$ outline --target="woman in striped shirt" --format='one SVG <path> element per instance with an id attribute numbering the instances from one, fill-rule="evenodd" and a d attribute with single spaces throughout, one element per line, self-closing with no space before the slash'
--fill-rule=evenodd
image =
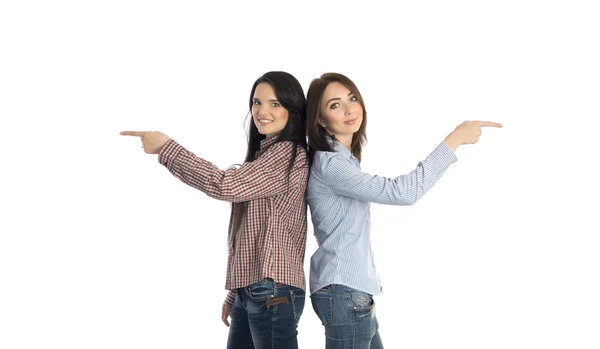
<path id="1" fill-rule="evenodd" d="M 496 123 L 475 121 L 462 123 L 451 133 L 410 173 L 393 178 L 372 175 L 361 171 L 360 164 L 362 146 L 365 140 L 367 115 L 363 100 L 357 86 L 343 74 L 327 73 L 312 81 L 307 94 L 307 129 L 311 167 L 307 192 L 307 201 L 309 205 L 318 248 L 311 258 L 310 271 L 310 289 L 312 306 L 325 328 L 326 349 L 351 348 L 356 349 L 383 348 L 378 328 L 373 297 L 381 292 L 381 284 L 374 265 L 370 239 L 370 202 L 397 205 L 411 205 L 424 195 L 457 159 L 454 152 L 459 145 L 475 143 L 481 134 L 481 126 L 501 127 Z"/>
<path id="2" fill-rule="evenodd" d="M 297 348 L 297 325 L 304 308 L 305 294 L 304 259 L 307 223 L 305 193 L 309 170 L 306 149 L 306 101 L 302 87 L 296 78 L 285 72 L 268 72 L 256 80 L 251 90 L 249 104 L 252 121 L 249 126 L 248 150 L 244 164 L 236 168 L 221 170 L 211 163 L 195 155 L 163 133 L 126 131 L 120 134 L 140 137 L 146 153 L 159 155 L 158 159 L 176 178 L 214 198 L 233 203 L 229 231 L 229 252 L 225 287 L 229 292 L 223 305 L 222 320 L 229 327 L 228 349 L 247 348 Z M 231 316 L 231 327 L 227 320 Z"/>

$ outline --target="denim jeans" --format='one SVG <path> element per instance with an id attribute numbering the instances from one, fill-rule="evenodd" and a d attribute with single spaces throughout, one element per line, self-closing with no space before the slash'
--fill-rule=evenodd
<path id="1" fill-rule="evenodd" d="M 313 308 L 325 328 L 326 344 L 326 349 L 384 349 L 378 330 L 378 323 L 375 314 L 375 304 L 372 295 L 341 285 L 334 284 L 318 290 L 310 296 Z"/>
<path id="2" fill-rule="evenodd" d="M 237 289 L 232 310 L 227 349 L 298 349 L 297 328 L 299 320 L 302 314 L 305 302 L 305 291 L 298 288 L 274 282 L 272 279 L 266 279 L 244 288 Z"/>

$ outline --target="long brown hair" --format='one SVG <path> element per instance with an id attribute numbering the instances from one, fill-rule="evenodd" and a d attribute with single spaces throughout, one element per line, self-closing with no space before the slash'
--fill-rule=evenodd
<path id="1" fill-rule="evenodd" d="M 351 146 L 351 152 L 359 161 L 361 160 L 362 146 L 367 142 L 366 132 L 367 114 L 363 99 L 358 89 L 351 79 L 342 74 L 329 72 L 322 75 L 312 81 L 307 93 L 307 131 L 309 151 L 309 157 L 312 163 L 315 151 L 333 151 L 332 145 L 328 142 L 328 138 L 335 138 L 329 134 L 325 128 L 318 123 L 321 118 L 321 105 L 324 92 L 326 88 L 330 83 L 335 82 L 341 83 L 353 93 L 362 107 L 363 111 L 363 115 L 361 126 L 357 132 L 353 134 Z"/>

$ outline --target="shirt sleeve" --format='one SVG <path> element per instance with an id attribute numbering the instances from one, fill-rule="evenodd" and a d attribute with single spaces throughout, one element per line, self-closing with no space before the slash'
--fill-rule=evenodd
<path id="1" fill-rule="evenodd" d="M 334 152 L 328 152 L 328 157 L 322 162 L 321 167 L 325 184 L 335 193 L 362 201 L 393 205 L 411 205 L 417 201 L 439 180 L 450 165 L 457 161 L 456 155 L 446 143 L 442 141 L 425 160 L 420 161 L 415 169 L 411 172 L 392 179 L 363 172 L 341 154 Z"/>
<path id="2" fill-rule="evenodd" d="M 254 161 L 245 163 L 239 168 L 221 170 L 212 163 L 193 154 L 171 138 L 159 153 L 158 161 L 163 165 L 176 177 L 188 185 L 195 188 L 216 199 L 231 202 L 242 202 L 280 194 L 288 190 L 289 180 L 289 169 L 294 143 L 286 141 L 273 144 L 265 152 Z"/>
<path id="3" fill-rule="evenodd" d="M 235 291 L 231 290 L 228 293 L 224 302 L 224 304 L 230 307 L 233 307 L 234 302 L 235 298 Z"/>

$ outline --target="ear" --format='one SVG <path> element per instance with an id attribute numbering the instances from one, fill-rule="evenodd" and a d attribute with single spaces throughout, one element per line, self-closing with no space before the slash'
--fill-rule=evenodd
<path id="1" fill-rule="evenodd" d="M 318 120 L 319 126 L 320 124 L 323 128 L 327 128 L 326 124 L 325 124 L 323 119 L 321 118 L 319 118 Z"/>

